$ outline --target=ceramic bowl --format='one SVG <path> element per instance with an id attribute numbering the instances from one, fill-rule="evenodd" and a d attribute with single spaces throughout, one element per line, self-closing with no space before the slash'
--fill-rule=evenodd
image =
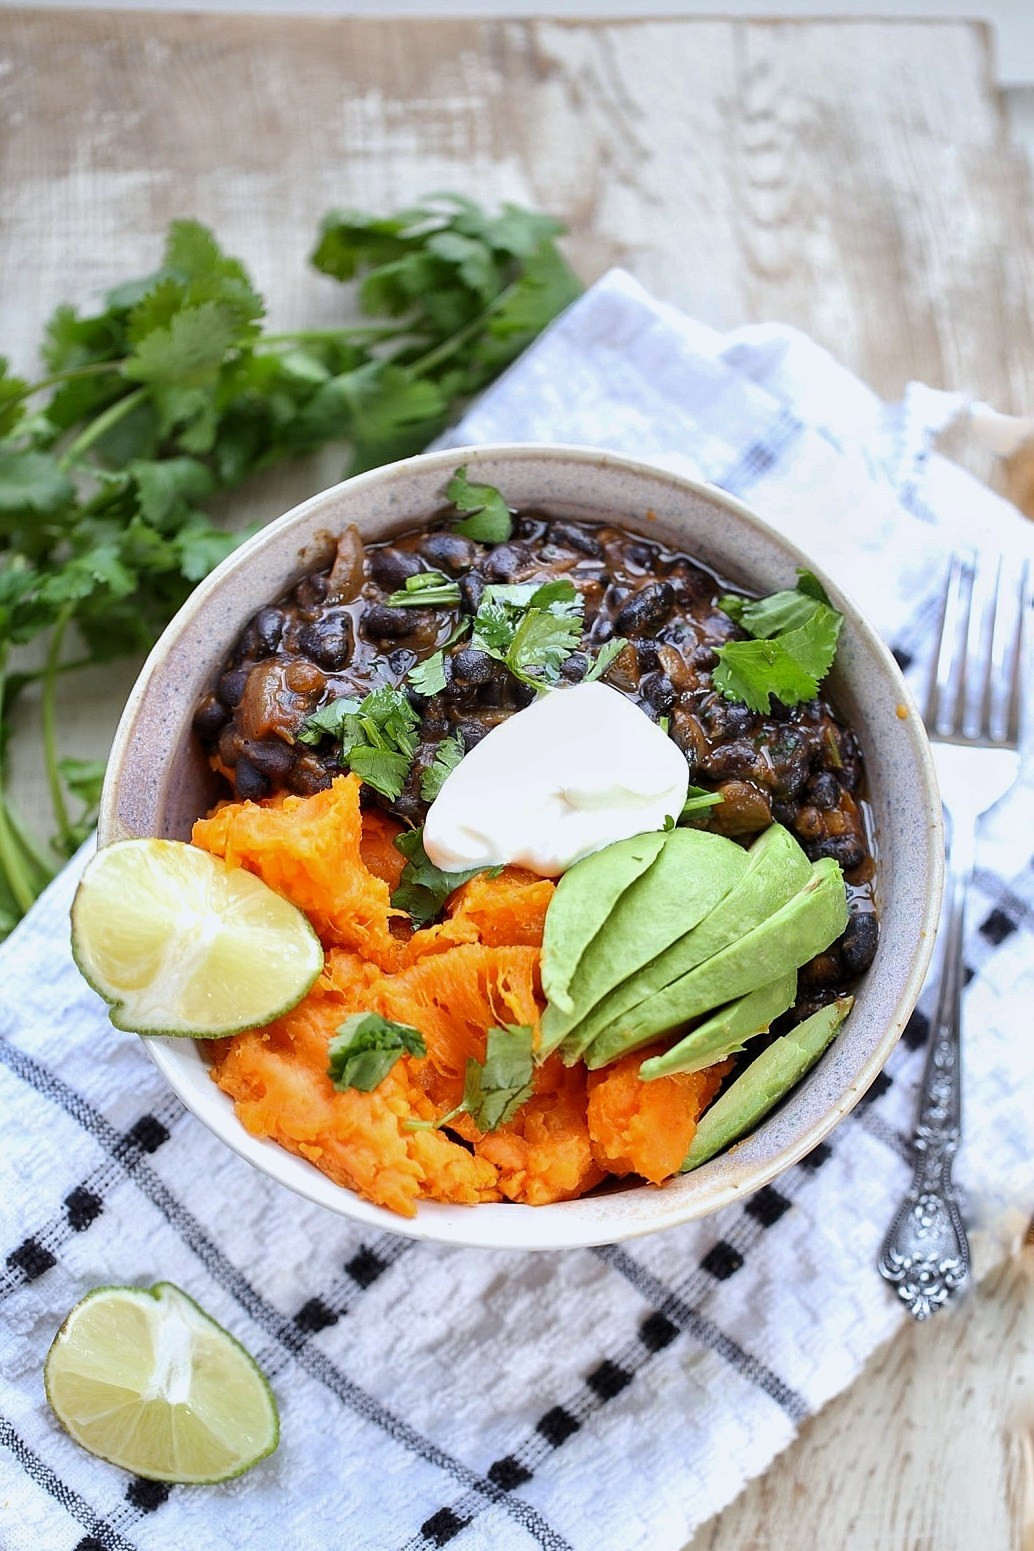
<path id="1" fill-rule="evenodd" d="M 187 1107 L 243 1158 L 311 1202 L 372 1227 L 443 1243 L 528 1249 L 573 1247 L 618 1241 L 702 1217 L 754 1192 L 809 1153 L 850 1111 L 877 1075 L 899 1037 L 919 994 L 934 940 L 942 880 L 942 833 L 936 785 L 923 726 L 891 655 L 851 602 L 800 552 L 738 502 L 714 488 L 618 457 L 580 448 L 515 445 L 452 450 L 401 461 L 329 488 L 274 522 L 229 557 L 195 592 L 164 633 L 142 671 L 118 729 L 101 806 L 100 839 L 103 844 L 129 836 L 188 838 L 192 823 L 220 794 L 191 728 L 193 708 L 246 623 L 260 606 L 282 594 L 326 552 L 328 538 L 354 522 L 367 540 L 378 540 L 428 519 L 443 507 L 445 485 L 457 465 L 467 463 L 472 480 L 498 485 L 515 508 L 540 507 L 557 516 L 609 520 L 680 548 L 732 582 L 763 594 L 791 584 L 795 565 L 806 564 L 821 577 L 845 619 L 829 693 L 860 737 L 867 768 L 876 840 L 881 944 L 843 1031 L 812 1072 L 750 1137 L 698 1170 L 658 1188 L 643 1184 L 542 1207 L 500 1203 L 470 1207 L 424 1202 L 410 1221 L 370 1204 L 273 1143 L 250 1136 L 236 1118 L 230 1100 L 210 1080 L 199 1049 L 189 1040 L 149 1039 L 145 1048 Z"/>

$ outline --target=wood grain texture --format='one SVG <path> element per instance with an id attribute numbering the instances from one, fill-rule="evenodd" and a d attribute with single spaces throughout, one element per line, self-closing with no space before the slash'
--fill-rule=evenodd
<path id="1" fill-rule="evenodd" d="M 0 341 L 19 366 L 30 369 L 42 321 L 61 298 L 84 302 L 113 282 L 154 268 L 165 223 L 181 214 L 202 218 L 250 265 L 279 326 L 317 325 L 340 317 L 341 291 L 304 264 L 320 214 L 334 204 L 383 209 L 438 188 L 458 188 L 487 203 L 509 197 L 553 209 L 570 223 L 569 254 L 586 281 L 621 262 L 656 293 L 719 328 L 772 317 L 804 328 L 889 398 L 911 378 L 969 390 L 1006 410 L 1034 412 L 1034 222 L 1028 163 L 1009 143 L 989 78 L 987 37 L 967 24 L 686 21 L 606 22 L 387 20 L 0 10 Z M 1026 1494 L 1021 1397 L 1034 1410 L 1034 1315 L 1029 1281 L 1011 1271 L 955 1312 L 904 1332 L 738 1501 L 696 1536 L 692 1551 L 974 1551 L 1013 1551 Z M 69 752 L 103 754 L 134 668 L 84 674 L 66 686 L 61 723 Z M 338 475 L 334 459 L 278 471 L 229 502 L 232 521 L 271 516 Z M 28 701 L 17 743 L 16 797 L 41 828 L 48 824 Z"/>

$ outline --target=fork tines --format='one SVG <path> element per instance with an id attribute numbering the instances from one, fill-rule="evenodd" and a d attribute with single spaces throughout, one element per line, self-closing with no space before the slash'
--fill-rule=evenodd
<path id="1" fill-rule="evenodd" d="M 983 554 L 975 550 L 953 554 L 949 568 L 939 643 L 924 714 L 929 733 L 940 739 L 1016 747 L 1019 742 L 1024 672 L 1026 621 L 1030 612 L 1030 563 L 1008 556 Z"/>

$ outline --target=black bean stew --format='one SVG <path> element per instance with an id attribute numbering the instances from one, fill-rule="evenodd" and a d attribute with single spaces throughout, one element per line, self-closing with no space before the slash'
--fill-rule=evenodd
<path id="1" fill-rule="evenodd" d="M 628 641 L 603 675 L 603 681 L 632 699 L 655 721 L 662 719 L 687 760 L 690 781 L 724 797 L 703 817 L 709 828 L 746 843 L 775 819 L 793 831 L 810 858 L 832 857 L 843 867 L 851 896 L 851 918 L 843 937 L 802 971 L 794 1022 L 841 993 L 872 960 L 878 939 L 860 749 L 853 733 L 822 698 L 787 709 L 776 701 L 764 716 L 723 698 L 711 685 L 716 648 L 744 633 L 715 603 L 730 587 L 687 556 L 617 527 L 523 514 L 508 541 L 486 546 L 435 525 L 366 547 L 354 527 L 345 531 L 325 564 L 257 613 L 238 640 L 215 687 L 198 705 L 194 725 L 214 764 L 241 798 L 257 799 L 285 790 L 307 796 L 327 786 L 340 770 L 336 744 L 327 738 L 316 748 L 295 740 L 307 716 L 337 697 L 362 696 L 384 683 L 404 687 L 420 719 L 419 746 L 406 786 L 394 803 L 366 788 L 363 795 L 411 826 L 422 823 L 428 805 L 420 796 L 421 778 L 442 739 L 457 734 L 468 752 L 492 728 L 534 698 L 534 689 L 512 677 L 505 665 L 453 635 L 476 612 L 487 585 L 571 579 L 584 602 L 584 634 L 561 668 L 561 684 L 581 681 L 599 648 L 616 635 Z M 461 602 L 446 608 L 392 607 L 387 600 L 413 576 L 432 569 L 458 581 Z M 446 688 L 427 698 L 405 684 L 409 671 L 444 646 Z"/>

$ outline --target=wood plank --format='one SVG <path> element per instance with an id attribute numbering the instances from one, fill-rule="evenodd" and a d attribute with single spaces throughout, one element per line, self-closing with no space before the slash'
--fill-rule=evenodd
<path id="1" fill-rule="evenodd" d="M 570 223 L 569 254 L 586 280 L 621 262 L 657 293 L 719 328 L 771 317 L 802 327 L 889 397 L 911 377 L 972 391 L 1007 410 L 1034 412 L 1034 224 L 1029 165 L 1008 143 L 989 79 L 987 36 L 973 25 L 858 22 L 395 20 L 2 10 L 0 18 L 0 339 L 18 364 L 30 369 L 42 322 L 58 299 L 85 302 L 112 282 L 153 268 L 166 222 L 186 213 L 207 220 L 252 269 L 279 326 L 329 323 L 341 314 L 340 289 L 304 267 L 319 216 L 334 203 L 382 209 L 441 187 L 458 188 L 485 202 L 508 197 L 554 209 Z M 849 1392 L 827 1407 L 769 1472 L 694 1540 L 694 1551 L 771 1551 L 831 1544 L 851 1550 L 1007 1551 L 1018 1534 L 1024 1481 L 1006 1428 L 1021 1388 L 1034 1392 L 1030 1288 L 1014 1275 L 979 1293 L 955 1314 L 904 1332 Z M 65 689 L 60 722 L 68 751 L 101 754 L 133 674 L 131 667 L 82 675 Z M 271 474 L 229 502 L 235 521 L 270 516 L 337 475 L 333 459 Z M 25 702 L 16 743 L 15 794 L 38 824 L 48 824 L 31 703 Z"/>

